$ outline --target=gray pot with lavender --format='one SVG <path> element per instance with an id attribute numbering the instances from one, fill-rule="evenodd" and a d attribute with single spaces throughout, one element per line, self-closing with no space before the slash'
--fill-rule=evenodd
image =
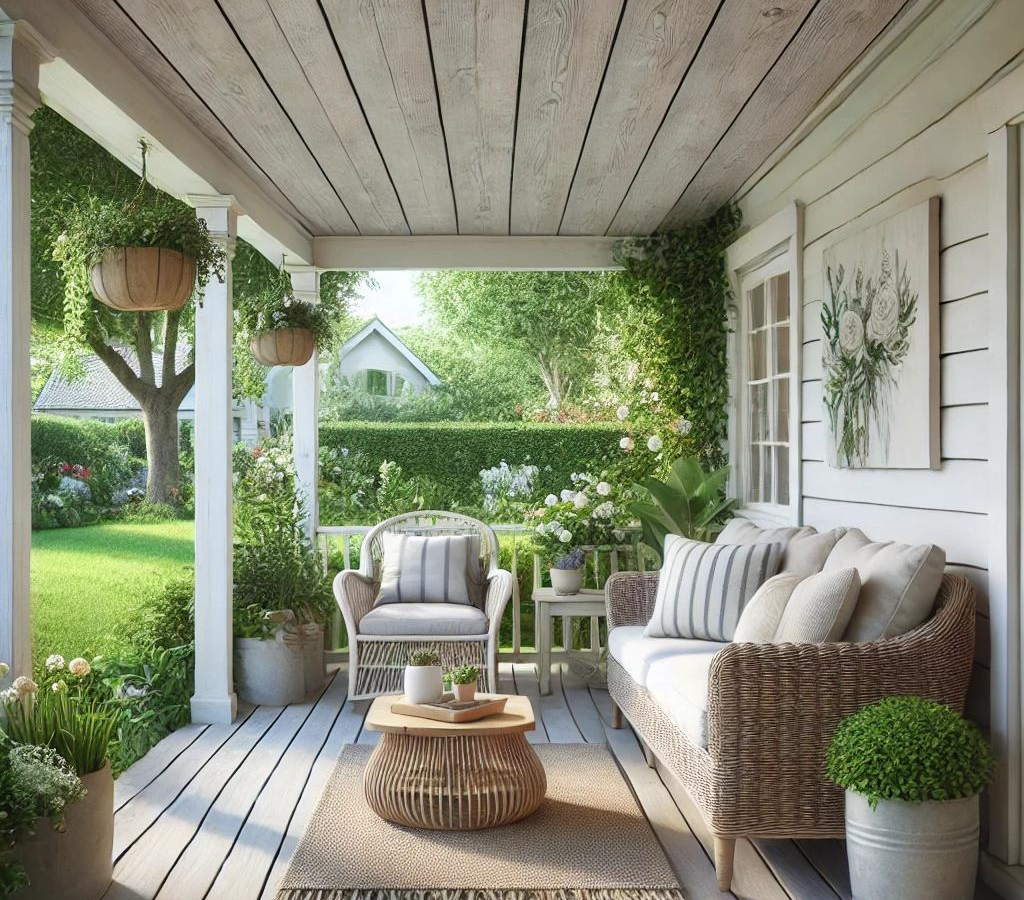
<path id="1" fill-rule="evenodd" d="M 563 596 L 578 594 L 581 588 L 585 553 L 581 548 L 575 548 L 566 554 L 556 559 L 549 572 L 553 589 L 556 595 Z"/>

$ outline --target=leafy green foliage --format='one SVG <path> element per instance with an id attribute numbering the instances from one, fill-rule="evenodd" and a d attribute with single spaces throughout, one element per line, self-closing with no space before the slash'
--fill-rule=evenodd
<path id="1" fill-rule="evenodd" d="M 638 361 L 642 374 L 652 381 L 671 410 L 691 424 L 686 447 L 711 466 L 724 463 L 724 443 L 727 425 L 726 406 L 728 399 L 727 310 L 732 294 L 725 263 L 725 250 L 735 236 L 741 220 L 738 209 L 728 205 L 709 218 L 676 231 L 625 239 L 616 248 L 616 260 L 622 265 L 633 290 L 625 291 L 620 332 L 623 349 L 629 357 Z"/>
<path id="2" fill-rule="evenodd" d="M 426 666 L 441 666 L 441 661 L 440 656 L 433 650 L 420 649 L 410 652 L 408 665 L 417 667 Z"/>
<path id="3" fill-rule="evenodd" d="M 663 482 L 653 477 L 644 478 L 638 486 L 646 492 L 649 499 L 629 503 L 628 509 L 641 523 L 644 543 L 662 555 L 666 534 L 681 535 L 694 540 L 709 540 L 716 530 L 715 526 L 723 522 L 736 500 L 725 497 L 724 490 L 730 470 L 725 466 L 707 473 L 697 457 L 681 457 L 673 463 L 667 480 Z"/>
<path id="4" fill-rule="evenodd" d="M 827 775 L 837 785 L 865 796 L 873 809 L 881 799 L 914 802 L 952 800 L 976 795 L 989 783 L 995 763 L 989 746 L 975 726 L 944 705 L 918 697 L 889 697 L 863 708 L 839 724 L 827 754 Z"/>
<path id="5" fill-rule="evenodd" d="M 464 665 L 456 668 L 449 673 L 450 680 L 452 684 L 475 684 L 479 677 L 479 671 L 476 666 L 468 665 Z"/>
<path id="6" fill-rule="evenodd" d="M 145 441 L 143 423 L 138 419 L 127 419 L 114 425 L 93 420 L 62 417 L 35 413 L 32 417 L 31 430 L 32 462 L 38 466 L 53 460 L 88 465 L 95 473 L 105 466 L 114 451 L 125 450 L 130 458 L 141 461 L 145 456 Z"/>

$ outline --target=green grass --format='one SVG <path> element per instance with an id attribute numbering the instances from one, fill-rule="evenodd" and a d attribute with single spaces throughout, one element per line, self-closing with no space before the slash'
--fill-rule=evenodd
<path id="1" fill-rule="evenodd" d="M 103 652 L 107 636 L 157 592 L 166 579 L 194 562 L 193 525 L 190 520 L 143 524 L 109 523 L 88 527 L 33 532 L 31 574 L 33 645 L 37 659 L 56 652 L 69 658 Z"/>

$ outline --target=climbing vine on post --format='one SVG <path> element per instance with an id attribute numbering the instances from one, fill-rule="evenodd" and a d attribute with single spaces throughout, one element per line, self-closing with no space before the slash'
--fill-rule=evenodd
<path id="1" fill-rule="evenodd" d="M 732 296 L 724 252 L 735 237 L 742 219 L 738 208 L 728 204 L 709 218 L 676 231 L 623 239 L 616 246 L 615 261 L 623 267 L 631 289 L 620 338 L 626 351 L 639 362 L 641 373 L 659 387 L 663 402 L 687 423 L 686 449 L 702 458 L 706 465 L 718 466 L 725 462 L 724 446 L 727 435 L 728 368 L 727 353 L 727 308 Z"/>

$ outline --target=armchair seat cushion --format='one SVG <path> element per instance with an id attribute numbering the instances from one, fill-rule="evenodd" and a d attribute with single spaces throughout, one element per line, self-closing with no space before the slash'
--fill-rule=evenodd
<path id="1" fill-rule="evenodd" d="M 654 638 L 645 635 L 643 626 L 620 626 L 610 631 L 608 641 L 608 652 L 639 687 L 647 687 L 649 673 L 654 665 L 671 658 L 712 656 L 725 645 L 719 642 L 685 638 Z"/>
<path id="2" fill-rule="evenodd" d="M 404 635 L 455 636 L 474 635 L 487 636 L 489 622 L 486 614 L 475 606 L 453 603 L 422 603 L 404 602 L 379 605 L 367 612 L 358 623 L 358 630 L 361 635 L 390 636 Z"/>
<path id="3" fill-rule="evenodd" d="M 708 685 L 711 663 L 723 645 L 711 642 L 702 642 L 710 646 L 693 648 L 688 652 L 657 660 L 650 667 L 647 677 L 647 690 L 649 694 L 675 726 L 696 746 L 703 748 L 708 747 Z"/>

